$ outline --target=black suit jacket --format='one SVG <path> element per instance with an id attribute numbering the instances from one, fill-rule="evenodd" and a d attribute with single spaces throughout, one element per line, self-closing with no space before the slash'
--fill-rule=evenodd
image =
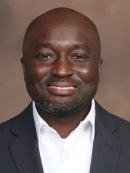
<path id="1" fill-rule="evenodd" d="M 0 173 L 43 173 L 44 166 L 42 167 L 38 146 L 38 144 L 35 127 L 32 112 L 32 104 L 30 104 L 21 114 L 6 122 L 0 125 Z M 93 146 L 93 151 L 91 164 L 90 173 L 130 173 L 130 123 L 124 120 L 109 113 L 96 103 L 95 139 Z"/>

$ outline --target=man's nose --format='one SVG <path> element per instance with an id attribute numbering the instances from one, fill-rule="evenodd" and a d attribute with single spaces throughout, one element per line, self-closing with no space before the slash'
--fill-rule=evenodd
<path id="1" fill-rule="evenodd" d="M 74 71 L 73 70 L 73 66 L 71 62 L 69 61 L 71 60 L 67 60 L 64 56 L 64 58 L 59 57 L 61 58 L 59 58 L 54 62 L 51 72 L 52 74 L 60 77 L 64 77 L 73 75 Z"/>

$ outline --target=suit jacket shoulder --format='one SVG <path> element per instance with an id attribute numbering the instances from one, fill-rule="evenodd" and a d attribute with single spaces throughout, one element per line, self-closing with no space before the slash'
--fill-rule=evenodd
<path id="1" fill-rule="evenodd" d="M 130 171 L 130 123 L 110 113 L 104 109 L 96 102 L 96 111 L 95 132 L 95 138 L 93 146 L 93 152 L 92 156 L 91 169 L 90 173 L 99 173 L 103 172 L 108 173 L 129 173 Z"/>
<path id="2" fill-rule="evenodd" d="M 14 117 L 9 120 L 7 120 L 7 121 L 0 124 L 0 139 L 2 139 L 2 141 L 5 137 L 5 141 L 8 137 L 8 133 L 9 135 L 12 131 L 13 132 L 14 127 L 17 128 L 16 134 L 19 133 L 21 133 L 22 129 L 28 125 L 26 124 L 30 122 L 29 118 L 30 119 L 31 119 L 32 113 L 32 107 L 30 103 L 29 106 L 18 115 Z M 18 126 L 17 124 L 18 122 Z M 29 119 L 29 122 L 28 121 Z"/>
<path id="3" fill-rule="evenodd" d="M 24 111 L 17 116 L 5 122 L 0 125 L 0 173 L 43 173 L 43 170 L 40 157 L 38 145 L 37 138 L 34 121 L 33 119 L 32 108 L 32 104 L 30 104 Z"/>

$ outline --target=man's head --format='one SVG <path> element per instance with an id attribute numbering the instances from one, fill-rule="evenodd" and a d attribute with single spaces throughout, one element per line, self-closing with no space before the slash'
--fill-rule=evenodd
<path id="1" fill-rule="evenodd" d="M 49 112 L 53 114 L 62 115 L 73 114 L 71 113 L 77 112 L 86 107 L 90 105 L 91 101 L 95 95 L 97 90 L 99 80 L 100 70 L 102 62 L 100 58 L 100 39 L 96 27 L 90 19 L 83 15 L 73 10 L 64 8 L 58 8 L 50 11 L 40 16 L 33 21 L 29 26 L 27 30 L 24 38 L 23 49 L 23 55 L 22 62 L 26 85 L 29 94 L 31 98 L 35 101 L 37 105 L 45 111 Z"/>

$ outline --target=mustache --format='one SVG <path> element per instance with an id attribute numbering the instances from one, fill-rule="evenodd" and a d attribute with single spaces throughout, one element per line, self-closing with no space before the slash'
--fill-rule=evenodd
<path id="1" fill-rule="evenodd" d="M 46 86 L 47 85 L 50 84 L 52 82 L 65 82 L 68 83 L 66 82 L 71 83 L 75 85 L 80 85 L 81 82 L 77 80 L 71 79 L 71 77 L 64 77 L 62 78 L 58 76 L 54 76 L 50 78 L 45 80 L 44 82 Z"/>
<path id="2" fill-rule="evenodd" d="M 42 80 L 38 83 L 43 86 L 44 84 L 45 86 L 51 84 L 49 83 L 58 82 L 66 82 L 67 84 L 67 82 L 70 83 L 71 83 L 76 86 L 80 86 L 81 84 L 82 83 L 78 80 L 75 80 L 68 76 L 69 77 L 62 77 L 62 78 L 58 76 L 55 76 L 51 77 L 47 79 L 40 79 Z M 32 78 L 33 77 L 31 77 L 27 75 L 24 76 L 24 81 L 27 83 L 31 83 L 34 84 L 38 82 L 34 82 Z"/>

